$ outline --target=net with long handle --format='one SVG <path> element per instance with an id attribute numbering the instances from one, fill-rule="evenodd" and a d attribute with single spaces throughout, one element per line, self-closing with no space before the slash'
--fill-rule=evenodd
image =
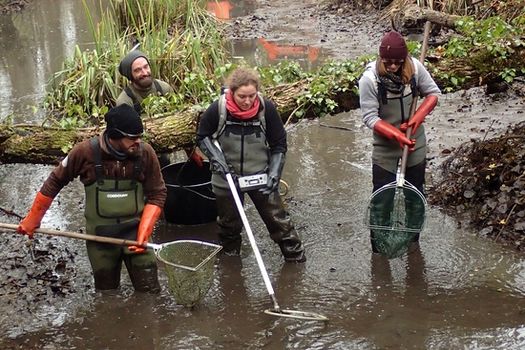
<path id="1" fill-rule="evenodd" d="M 416 241 L 420 232 L 424 228 L 425 218 L 426 199 L 423 194 L 414 186 L 406 181 L 401 185 L 396 181 L 383 186 L 374 192 L 371 197 L 367 208 L 366 219 L 366 225 L 370 230 L 372 243 L 377 251 L 389 258 L 394 258 L 402 255 L 407 252 L 411 242 Z"/>
<path id="2" fill-rule="evenodd" d="M 212 284 L 215 266 L 214 265 L 217 254 L 222 248 L 221 246 L 206 242 L 191 240 L 179 240 L 166 243 L 156 252 L 157 258 L 164 267 L 168 280 L 168 287 L 177 304 L 187 307 L 192 307 L 199 303 L 205 296 Z"/>
<path id="3" fill-rule="evenodd" d="M 401 160 L 398 168 L 396 181 L 387 184 L 372 193 L 365 217 L 365 224 L 369 227 L 373 247 L 379 253 L 389 258 L 395 258 L 407 252 L 411 242 L 418 240 L 425 221 L 426 200 L 423 194 L 414 186 L 404 179 L 408 157 L 408 146 L 404 145 Z M 427 49 L 431 23 L 427 21 L 424 27 L 424 38 L 419 61 L 423 64 Z M 417 106 L 417 94 L 413 98 L 408 115 L 413 116 Z M 412 138 L 412 126 L 406 130 L 406 138 Z"/>

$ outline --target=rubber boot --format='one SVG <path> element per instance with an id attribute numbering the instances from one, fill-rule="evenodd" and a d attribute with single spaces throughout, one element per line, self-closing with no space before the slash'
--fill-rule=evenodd
<path id="1" fill-rule="evenodd" d="M 112 244 L 102 243 L 90 241 L 86 241 L 86 246 L 89 260 L 92 268 L 94 279 L 95 288 L 98 290 L 109 290 L 116 289 L 120 286 L 120 281 L 123 253 L 122 254 L 123 248 Z"/>
<path id="2" fill-rule="evenodd" d="M 306 257 L 304 252 L 304 248 L 301 241 L 295 232 L 287 237 L 283 239 L 279 242 L 279 246 L 282 254 L 286 262 L 291 262 L 302 263 L 306 261 Z"/>
<path id="3" fill-rule="evenodd" d="M 250 191 L 249 194 L 267 228 L 273 241 L 278 244 L 285 261 L 301 263 L 306 261 L 303 244 L 292 222 L 288 212 L 285 209 L 281 197 L 277 190 L 267 195 L 265 195 L 258 191 Z"/>
<path id="4" fill-rule="evenodd" d="M 422 199 L 416 194 L 412 192 L 406 191 L 405 196 L 405 227 L 409 228 L 421 230 L 424 223 L 425 213 L 425 205 Z M 420 236 L 419 232 L 415 233 L 409 232 L 413 235 L 412 242 L 418 242 Z"/>
<path id="5" fill-rule="evenodd" d="M 158 278 L 158 270 L 155 255 L 150 249 L 141 254 L 125 254 L 124 260 L 127 270 L 135 291 L 140 292 L 154 294 L 158 294 L 161 290 Z"/>

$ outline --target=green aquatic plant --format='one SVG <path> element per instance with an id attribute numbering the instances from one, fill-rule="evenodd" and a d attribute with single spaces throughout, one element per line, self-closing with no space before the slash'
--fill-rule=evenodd
<path id="1" fill-rule="evenodd" d="M 150 110 L 164 109 L 178 110 L 201 100 L 215 90 L 216 72 L 215 67 L 224 66 L 228 61 L 220 25 L 205 9 L 206 1 L 172 0 L 110 0 L 108 5 L 101 9 L 102 16 L 99 22 L 95 22 L 85 1 L 83 0 L 84 7 L 94 41 L 93 49 L 83 51 L 77 46 L 73 56 L 65 61 L 62 70 L 54 74 L 43 105 L 53 117 L 48 120 L 58 120 L 63 117 L 73 114 L 89 123 L 100 120 L 92 117 L 100 113 L 101 108 L 113 105 L 123 87 L 128 84 L 127 80 L 118 73 L 118 63 L 137 43 L 148 56 L 152 65 L 152 75 L 171 84 L 177 92 L 174 97 L 168 97 L 162 102 L 157 101 Z M 150 98 L 146 103 L 154 101 Z"/>

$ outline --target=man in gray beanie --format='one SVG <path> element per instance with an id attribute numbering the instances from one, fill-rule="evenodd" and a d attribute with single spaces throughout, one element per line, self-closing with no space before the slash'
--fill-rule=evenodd
<path id="1" fill-rule="evenodd" d="M 119 65 L 119 72 L 130 81 L 130 85 L 126 86 L 120 94 L 116 101 L 117 106 L 124 104 L 134 107 L 138 113 L 142 113 L 142 101 L 150 95 L 164 96 L 166 94 L 175 92 L 169 84 L 165 82 L 151 77 L 151 70 L 149 60 L 145 54 L 138 50 L 133 50 L 126 55 L 121 61 Z M 203 163 L 203 159 L 199 151 L 194 148 L 186 148 L 185 151 L 189 159 L 195 162 L 198 166 L 202 167 Z M 170 162 L 168 154 L 164 153 L 159 155 L 159 159 L 162 167 L 168 165 Z"/>
<path id="2" fill-rule="evenodd" d="M 173 88 L 166 82 L 151 77 L 151 70 L 149 61 L 145 54 L 138 50 L 133 50 L 126 55 L 119 64 L 119 72 L 129 80 L 130 84 L 123 89 L 116 101 L 116 105 L 127 104 L 135 108 L 141 114 L 142 108 L 141 103 L 146 97 L 152 94 L 160 96 L 174 92 Z"/>

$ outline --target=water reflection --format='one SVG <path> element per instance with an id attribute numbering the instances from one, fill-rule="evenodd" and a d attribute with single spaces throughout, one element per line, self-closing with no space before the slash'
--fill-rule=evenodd
<path id="1" fill-rule="evenodd" d="M 231 45 L 231 55 L 236 58 L 240 58 L 253 65 L 270 65 L 275 64 L 282 60 L 291 60 L 299 62 L 303 69 L 311 69 L 320 63 L 323 54 L 321 49 L 317 47 L 291 42 L 284 40 L 269 40 L 263 36 L 257 39 L 245 40 L 232 40 Z M 211 1 L 207 2 L 207 10 L 220 20 L 228 22 L 238 17 L 250 15 L 256 10 L 256 4 L 252 1 Z"/>
<path id="2" fill-rule="evenodd" d="M 28 115 L 32 115 L 34 107 L 39 105 L 45 93 L 45 86 L 54 73 L 60 70 L 64 59 L 71 58 L 76 44 L 85 49 L 92 43 L 92 37 L 88 30 L 88 24 L 81 1 L 59 0 L 39 0 L 33 2 L 20 13 L 0 16 L 0 26 L 2 38 L 0 42 L 1 54 L 0 81 L 4 90 L 0 96 L 0 121 L 11 115 L 15 115 L 14 123 L 27 122 Z M 98 0 L 87 0 L 86 2 L 92 11 L 95 20 L 99 19 Z"/>
<path id="3" fill-rule="evenodd" d="M 231 55 L 236 58 L 242 58 L 251 65 L 265 66 L 274 65 L 282 61 L 286 60 L 298 62 L 301 67 L 306 70 L 310 70 L 322 64 L 324 60 L 327 56 L 321 48 L 309 45 L 302 45 L 284 40 L 275 41 L 262 38 L 247 40 L 233 40 L 231 43 Z"/>
<path id="4" fill-rule="evenodd" d="M 227 1 L 208 1 L 207 4 L 207 10 L 211 13 L 217 18 L 221 20 L 228 20 L 232 17 L 230 17 L 230 12 L 233 8 L 233 6 L 230 1 L 226 0 Z"/>

